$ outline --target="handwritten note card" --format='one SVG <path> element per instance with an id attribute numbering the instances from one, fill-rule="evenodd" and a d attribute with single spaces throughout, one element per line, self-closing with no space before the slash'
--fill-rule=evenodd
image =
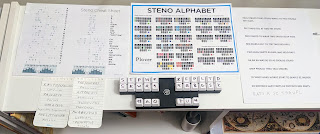
<path id="1" fill-rule="evenodd" d="M 36 126 L 48 127 L 59 128 L 65 128 L 67 125 L 69 113 L 69 109 L 72 101 L 72 95 L 73 79 L 71 78 L 47 78 L 42 81 L 41 89 L 40 93 L 41 93 L 38 106 L 33 123 Z"/>
<path id="2" fill-rule="evenodd" d="M 105 84 L 104 79 L 100 78 L 75 78 L 73 86 L 72 103 L 72 105 L 70 109 L 70 112 L 68 124 L 70 127 L 94 128 L 98 128 L 101 126 L 102 122 L 103 109 L 104 101 L 104 92 Z"/>

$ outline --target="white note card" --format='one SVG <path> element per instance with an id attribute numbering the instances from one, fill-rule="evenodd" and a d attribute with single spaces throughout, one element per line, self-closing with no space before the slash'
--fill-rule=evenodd
<path id="1" fill-rule="evenodd" d="M 45 78 L 42 82 L 38 107 L 36 111 L 35 117 L 33 123 L 36 126 L 44 127 L 61 128 L 65 128 L 67 125 L 69 113 L 69 109 L 72 102 L 72 95 L 73 79 L 71 78 Z"/>
<path id="2" fill-rule="evenodd" d="M 231 8 L 231 4 L 167 4 L 169 3 L 159 4 L 134 3 L 131 5 L 132 9 L 132 36 L 131 34 L 132 41 L 131 52 L 132 50 L 131 69 L 132 73 L 217 73 L 238 72 L 238 67 L 235 43 Z"/>
<path id="3" fill-rule="evenodd" d="M 242 9 L 234 9 L 235 24 L 239 61 L 244 101 L 246 103 L 320 103 L 319 93 L 320 95 L 320 63 L 319 65 L 320 53 L 319 44 L 315 43 L 312 37 L 312 31 L 310 25 L 310 19 L 304 9 L 288 9 L 266 8 L 244 8 Z"/>
<path id="4" fill-rule="evenodd" d="M 103 109 L 104 103 L 104 96 L 105 82 L 103 78 L 75 78 L 73 88 L 72 100 L 72 104 L 70 109 L 70 113 L 69 117 L 68 126 L 72 127 L 91 128 L 99 128 L 102 124 Z"/>
<path id="5" fill-rule="evenodd" d="M 25 11 L 19 44 L 17 50 L 15 64 L 15 69 L 13 73 L 15 75 L 48 76 L 63 76 L 72 77 L 95 76 L 117 78 L 121 76 L 126 76 L 129 72 L 129 61 L 130 31 L 130 6 L 80 5 L 56 4 L 43 4 L 27 3 Z"/>

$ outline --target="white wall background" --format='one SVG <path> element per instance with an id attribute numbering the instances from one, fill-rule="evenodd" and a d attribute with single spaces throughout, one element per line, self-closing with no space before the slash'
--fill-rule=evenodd
<path id="1" fill-rule="evenodd" d="M 3 3 L 8 3 L 12 1 L 17 1 L 21 4 L 25 5 L 27 2 L 38 3 L 55 3 L 60 4 L 58 3 L 71 4 L 84 4 L 105 5 L 130 5 L 131 2 L 142 3 L 196 3 L 200 4 L 217 3 L 231 3 L 235 7 L 264 7 L 285 8 L 320 8 L 320 0 L 0 0 L 0 4 L 2 7 Z"/>

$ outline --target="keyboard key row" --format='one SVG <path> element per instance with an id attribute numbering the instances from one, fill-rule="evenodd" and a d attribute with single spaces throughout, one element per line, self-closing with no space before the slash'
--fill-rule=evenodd
<path id="1" fill-rule="evenodd" d="M 152 83 L 150 82 L 154 83 L 158 83 L 159 82 L 159 78 L 155 77 L 149 78 L 151 77 L 127 77 L 129 78 L 122 77 L 121 79 L 120 77 L 120 82 L 121 84 L 134 83 Z"/>
<path id="2" fill-rule="evenodd" d="M 198 97 L 195 97 L 191 98 L 176 98 L 176 106 L 199 106 L 199 98 Z"/>
<path id="3" fill-rule="evenodd" d="M 219 76 L 179 76 L 175 77 L 175 82 L 178 83 L 193 83 L 206 82 L 204 83 L 213 82 L 219 82 L 221 81 L 221 77 Z M 131 83 L 157 83 L 159 82 L 159 78 L 157 77 L 129 77 L 127 78 L 123 77 L 121 78 L 120 79 L 120 83 L 124 84 Z"/>
<path id="4" fill-rule="evenodd" d="M 217 83 L 210 82 L 208 83 L 175 83 L 175 91 L 216 91 L 220 92 L 222 88 L 221 87 L 221 82 L 215 82 Z"/>
<path id="5" fill-rule="evenodd" d="M 221 81 L 221 77 L 219 76 L 179 76 L 175 77 L 175 82 L 178 83 L 196 83 L 200 82 L 201 84 L 201 82 L 205 83 L 212 82 L 219 82 Z"/>
<path id="6" fill-rule="evenodd" d="M 155 99 L 150 99 L 136 98 L 136 102 L 135 103 L 136 107 L 160 107 L 160 99 L 154 98 Z"/>
<path id="7" fill-rule="evenodd" d="M 159 92 L 159 83 L 138 83 L 134 84 L 132 83 L 126 84 L 122 84 L 120 83 L 119 87 L 119 91 L 122 92 Z"/>

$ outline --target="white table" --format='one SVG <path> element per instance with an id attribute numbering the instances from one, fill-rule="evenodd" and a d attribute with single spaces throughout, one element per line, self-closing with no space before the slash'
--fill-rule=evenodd
<path id="1" fill-rule="evenodd" d="M 18 43 L 25 6 L 21 6 L 17 3 L 12 3 L 8 23 L 8 27 L 5 40 L 0 68 L 1 69 L 0 76 L 0 82 L 2 82 L 0 89 L 5 95 L 2 110 L 5 111 L 35 111 L 36 109 L 40 92 L 40 88 L 42 77 L 18 76 L 13 76 L 12 74 L 15 57 L 15 54 Z M 161 109 L 165 111 L 188 111 L 192 110 L 209 111 L 234 110 L 250 110 L 254 109 L 261 110 L 276 110 L 274 109 L 282 110 L 320 110 L 320 102 L 315 104 L 306 104 L 302 102 L 298 104 L 244 104 L 243 99 L 239 73 L 232 74 L 215 74 L 221 76 L 222 80 L 222 92 L 218 94 L 199 94 L 200 102 L 200 107 L 197 109 L 189 109 L 185 108 L 181 109 Z M 118 91 L 118 79 L 106 79 L 105 100 L 104 110 L 109 111 L 136 111 L 134 104 L 134 95 L 120 95 Z M 319 9 L 296 9 L 299 10 L 306 10 L 313 20 L 311 20 L 315 32 L 320 31 L 320 19 L 318 15 L 320 11 Z M 160 77 L 175 77 L 175 75 L 156 75 Z M 234 13 L 237 8 L 233 8 Z"/>
<path id="2" fill-rule="evenodd" d="M 42 77 L 13 76 L 12 74 L 15 57 L 15 53 L 18 43 L 25 6 L 22 6 L 17 3 L 11 3 L 10 14 L 8 20 L 6 34 L 0 64 L 0 110 L 8 112 L 34 112 L 36 109 L 40 92 L 40 88 Z M 199 94 L 200 102 L 200 107 L 196 109 L 189 109 L 185 108 L 181 109 L 161 109 L 161 111 L 189 111 L 193 110 L 200 111 L 218 111 L 216 112 L 207 112 L 207 118 L 203 124 L 214 126 L 216 119 L 220 119 L 230 110 L 320 110 L 320 102 L 315 104 L 306 104 L 302 102 L 297 104 L 244 104 L 243 99 L 239 73 L 235 74 L 228 74 L 220 75 L 222 79 L 223 91 L 218 94 Z M 118 80 L 114 79 L 107 79 L 106 82 L 105 102 L 104 109 L 106 112 L 121 111 L 159 111 L 157 110 L 136 110 L 134 104 L 134 95 L 119 95 L 118 88 Z M 311 21 L 314 32 L 320 33 L 320 9 L 296 9 L 299 10 L 305 10 L 312 19 Z M 296 4 L 286 5 L 288 7 L 295 7 L 300 4 L 301 7 L 313 7 L 320 8 L 315 5 L 318 1 L 309 1 L 303 4 L 298 0 L 289 1 Z M 238 2 L 236 2 L 232 5 L 245 6 L 247 1 L 252 3 L 248 4 L 254 5 L 253 1 L 249 0 Z M 279 6 L 269 1 L 269 6 L 274 7 L 281 7 L 281 3 Z M 117 4 L 117 1 L 109 1 L 103 4 Z M 175 77 L 175 75 L 157 75 L 160 77 Z M 119 4 L 129 4 L 127 0 L 123 2 L 119 2 Z M 320 40 L 320 36 L 314 36 L 315 40 Z M 257 5 L 265 3 L 261 1 L 256 3 Z M 200 1 L 200 3 L 208 3 L 208 1 Z M 7 22 L 0 20 L 0 24 Z M 289 3 L 287 0 L 283 0 L 282 2 Z M 2 30 L 0 25 L 0 38 Z M 237 8 L 233 8 L 233 12 L 235 12 Z M 78 2 L 76 1 L 67 1 L 70 2 Z M 9 13 L 8 10 L 4 13 Z"/>

